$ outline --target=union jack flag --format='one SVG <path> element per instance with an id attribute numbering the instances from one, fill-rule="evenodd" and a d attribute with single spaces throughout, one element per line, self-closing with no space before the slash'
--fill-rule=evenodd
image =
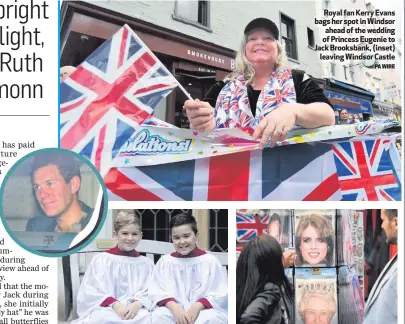
<path id="1" fill-rule="evenodd" d="M 263 235 L 266 232 L 270 216 L 268 215 L 261 217 L 258 215 L 248 215 L 240 212 L 236 212 L 237 241 L 241 242 L 248 241 L 252 239 L 257 236 Z"/>
<path id="2" fill-rule="evenodd" d="M 331 145 L 320 143 L 314 146 L 306 144 L 284 146 L 273 149 L 256 150 L 185 161 L 148 166 L 125 168 L 112 168 L 104 178 L 105 183 L 109 192 L 109 200 L 148 201 L 170 200 L 205 201 L 234 201 L 261 200 L 276 201 L 281 200 L 298 201 L 307 200 L 311 201 L 340 200 L 341 194 Z"/>
<path id="3" fill-rule="evenodd" d="M 343 196 L 343 200 L 354 201 L 352 200 L 374 201 L 383 200 L 388 201 L 397 200 L 401 200 L 401 184 L 399 171 L 400 167 L 400 163 L 392 143 L 390 140 L 377 139 L 371 140 L 346 142 L 333 145 L 335 161 L 339 177 L 339 181 Z"/>
<path id="4" fill-rule="evenodd" d="M 141 124 L 151 116 L 157 104 L 175 88 L 177 84 L 176 80 L 163 65 L 129 27 L 126 25 L 104 43 L 81 64 L 60 87 L 60 143 L 61 147 L 78 152 L 87 157 L 103 175 L 107 173 L 112 160 L 119 149 L 119 145 L 123 144 Z"/>

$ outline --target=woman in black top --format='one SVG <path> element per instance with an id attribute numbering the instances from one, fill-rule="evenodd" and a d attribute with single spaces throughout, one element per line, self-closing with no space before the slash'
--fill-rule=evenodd
<path id="1" fill-rule="evenodd" d="M 246 26 L 242 43 L 235 62 L 236 67 L 234 72 L 222 83 L 217 83 L 209 92 L 204 101 L 195 100 L 187 100 L 184 105 L 191 127 L 199 131 L 209 131 L 215 128 L 229 128 L 249 126 L 256 128 L 252 139 L 261 138 L 260 144 L 262 149 L 271 135 L 270 147 L 274 146 L 277 141 L 281 141 L 285 139 L 289 130 L 295 125 L 311 128 L 334 124 L 335 118 L 332 106 L 314 80 L 301 71 L 292 71 L 285 67 L 286 57 L 282 45 L 278 40 L 279 34 L 277 26 L 270 20 L 263 18 L 256 18 Z"/>
<path id="2" fill-rule="evenodd" d="M 281 247 L 276 239 L 268 235 L 264 235 L 255 238 L 248 243 L 241 253 L 237 262 L 236 277 L 237 283 L 236 287 L 237 301 L 236 308 L 238 324 L 289 324 L 293 323 L 293 290 L 284 272 L 283 255 Z"/>

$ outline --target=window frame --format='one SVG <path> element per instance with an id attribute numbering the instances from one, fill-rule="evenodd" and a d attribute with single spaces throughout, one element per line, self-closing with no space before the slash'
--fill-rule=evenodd
<path id="1" fill-rule="evenodd" d="M 219 241 L 218 240 L 219 235 L 218 231 L 221 230 L 225 230 L 229 231 L 229 210 L 223 209 L 209 209 L 209 218 L 208 235 L 209 249 L 210 251 L 219 252 L 223 252 L 228 253 L 229 249 L 228 241 L 226 241 L 226 246 L 221 246 Z M 227 220 L 227 225 L 226 227 L 218 225 L 218 221 L 219 217 Z M 222 212 L 226 212 L 226 218 L 222 214 L 222 218 L 220 214 Z M 213 216 L 215 220 L 214 224 L 211 222 L 212 218 L 211 216 Z M 211 236 L 211 231 L 215 232 L 214 236 Z M 221 251 L 215 251 L 215 248 L 219 249 Z M 211 243 L 213 242 L 214 244 Z"/>
<path id="2" fill-rule="evenodd" d="M 207 25 L 202 24 L 197 21 L 194 21 L 186 17 L 182 16 L 178 14 L 178 6 L 179 0 L 176 0 L 175 3 L 174 12 L 172 15 L 172 19 L 198 28 L 205 30 L 209 32 L 213 32 L 212 28 L 210 27 L 211 23 L 210 7 L 211 7 L 210 1 L 206 0 L 203 0 L 206 2 L 207 6 L 206 11 L 207 9 Z M 202 0 L 197 0 L 197 2 L 204 1 Z M 197 16 L 198 17 L 199 16 L 199 12 L 198 11 Z M 199 4 L 197 7 L 199 8 Z"/>
<path id="3" fill-rule="evenodd" d="M 312 28 L 307 27 L 307 35 L 308 43 L 308 47 L 312 49 L 315 49 L 316 44 L 315 39 L 315 34 L 314 30 L 310 29 Z M 310 44 L 310 33 L 312 33 L 312 40 L 313 44 Z"/>
<path id="4" fill-rule="evenodd" d="M 280 33 L 281 43 L 284 38 L 282 34 L 282 27 L 281 29 L 284 20 L 291 23 L 290 26 L 292 29 L 292 39 L 288 38 L 285 38 L 291 40 L 293 45 L 293 54 L 290 58 L 286 50 L 287 59 L 292 61 L 297 62 L 299 61 L 298 50 L 298 43 L 296 35 L 296 23 L 295 19 L 292 18 L 285 14 L 281 12 L 280 13 Z M 287 29 L 288 27 L 289 23 L 288 25 L 287 23 Z M 287 31 L 288 33 L 288 28 Z"/>

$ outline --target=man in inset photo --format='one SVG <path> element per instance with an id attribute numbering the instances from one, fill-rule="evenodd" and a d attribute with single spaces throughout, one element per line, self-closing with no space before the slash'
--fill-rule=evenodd
<path id="1" fill-rule="evenodd" d="M 31 175 L 31 179 L 35 197 L 44 215 L 37 216 L 29 220 L 26 227 L 26 231 L 49 232 L 80 232 L 88 223 L 93 213 L 93 209 L 88 206 L 78 199 L 78 193 L 81 186 L 81 181 L 80 164 L 73 155 L 54 153 L 40 154 L 36 156 L 32 165 Z"/>

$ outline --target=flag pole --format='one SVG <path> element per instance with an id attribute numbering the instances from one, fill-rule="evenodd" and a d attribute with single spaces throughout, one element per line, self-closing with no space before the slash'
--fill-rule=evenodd
<path id="1" fill-rule="evenodd" d="M 184 88 L 176 78 L 176 81 L 179 87 L 183 92 L 189 100 L 193 100 L 191 96 Z"/>

